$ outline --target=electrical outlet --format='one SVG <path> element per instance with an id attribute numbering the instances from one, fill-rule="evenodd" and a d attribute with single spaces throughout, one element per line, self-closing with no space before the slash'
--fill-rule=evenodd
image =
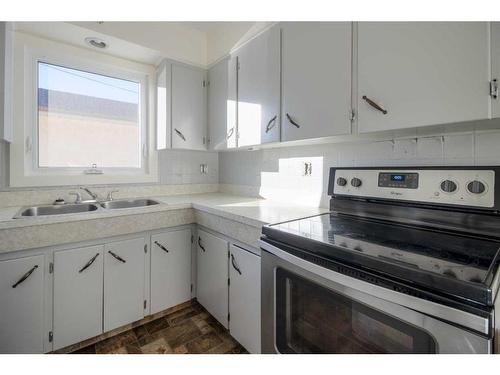
<path id="1" fill-rule="evenodd" d="M 304 167 L 303 172 L 304 170 L 303 176 L 311 176 L 312 174 L 312 163 L 310 162 L 304 162 Z"/>
<path id="2" fill-rule="evenodd" d="M 208 165 L 206 164 L 200 164 L 200 174 L 207 174 L 208 172 Z"/>

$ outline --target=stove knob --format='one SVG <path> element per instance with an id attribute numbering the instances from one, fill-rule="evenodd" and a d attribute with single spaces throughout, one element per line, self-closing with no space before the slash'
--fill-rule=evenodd
<path id="1" fill-rule="evenodd" d="M 337 185 L 341 186 L 345 186 L 347 184 L 347 180 L 345 178 L 341 177 L 339 177 L 336 182 L 337 182 Z"/>
<path id="2" fill-rule="evenodd" d="M 362 185 L 362 181 L 358 178 L 352 178 L 351 181 L 351 185 L 354 187 L 360 187 Z"/>
<path id="3" fill-rule="evenodd" d="M 446 180 L 442 181 L 440 186 L 442 191 L 449 193 L 451 193 L 457 190 L 457 184 L 454 182 L 450 180 Z"/>
<path id="4" fill-rule="evenodd" d="M 484 192 L 485 190 L 485 185 L 481 182 L 477 180 L 473 180 L 475 181 L 471 181 L 467 186 L 468 191 L 474 194 L 480 194 Z"/>

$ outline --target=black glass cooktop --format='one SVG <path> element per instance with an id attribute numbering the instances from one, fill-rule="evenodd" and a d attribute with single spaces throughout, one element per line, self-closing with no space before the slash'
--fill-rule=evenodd
<path id="1" fill-rule="evenodd" d="M 500 242 L 478 238 L 383 222 L 338 215 L 332 213 L 268 226 L 262 230 L 265 235 L 288 244 L 308 251 L 320 256 L 356 265 L 434 291 L 488 305 L 492 304 L 494 289 L 493 283 L 498 267 Z"/>

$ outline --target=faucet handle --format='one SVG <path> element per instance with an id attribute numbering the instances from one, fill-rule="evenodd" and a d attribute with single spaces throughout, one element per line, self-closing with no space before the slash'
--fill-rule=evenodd
<path id="1" fill-rule="evenodd" d="M 116 193 L 120 191 L 118 190 L 110 190 L 112 191 L 108 192 L 107 199 L 107 201 L 112 201 L 113 199 L 113 193 Z"/>
<path id="2" fill-rule="evenodd" d="M 81 194 L 78 192 L 70 192 L 69 195 L 74 195 L 76 196 L 75 201 L 74 203 L 76 204 L 80 204 L 82 201 Z"/>

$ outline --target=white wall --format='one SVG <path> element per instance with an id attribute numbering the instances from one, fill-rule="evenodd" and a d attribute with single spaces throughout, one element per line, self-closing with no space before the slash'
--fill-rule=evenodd
<path id="1" fill-rule="evenodd" d="M 500 130 L 474 131 L 461 134 L 404 139 L 392 141 L 375 141 L 360 143 L 329 144 L 309 146 L 291 147 L 253 151 L 224 152 L 219 154 L 219 182 L 223 191 L 258 195 L 269 198 L 316 206 L 328 207 L 329 198 L 327 194 L 328 172 L 330 167 L 340 166 L 344 167 L 355 166 L 464 165 L 500 165 Z M 312 162 L 312 176 L 303 176 L 304 162 Z"/>
<path id="2" fill-rule="evenodd" d="M 7 188 L 8 184 L 9 162 L 8 156 L 9 154 L 9 145 L 6 141 L 0 140 L 0 190 Z"/>
<path id="3" fill-rule="evenodd" d="M 209 26 L 205 26 L 207 38 L 207 65 L 210 65 L 227 55 L 230 51 L 253 37 L 267 27 L 273 23 L 271 22 L 216 22 Z"/>

